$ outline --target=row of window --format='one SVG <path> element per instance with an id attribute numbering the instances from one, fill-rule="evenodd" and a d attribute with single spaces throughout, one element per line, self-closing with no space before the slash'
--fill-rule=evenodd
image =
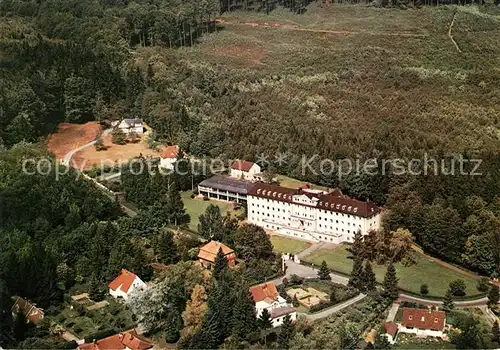
<path id="1" fill-rule="evenodd" d="M 333 212 L 325 210 L 318 209 L 313 207 L 303 206 L 300 207 L 304 208 L 310 211 L 315 210 L 319 210 L 319 213 L 323 213 L 327 214 L 328 213 L 332 213 L 333 215 Z M 336 217 L 337 216 L 346 216 L 348 219 L 351 218 L 351 215 L 342 213 L 335 212 Z M 362 218 L 358 216 L 352 215 L 352 218 L 359 220 L 363 219 Z M 275 207 L 271 206 L 266 206 L 268 210 L 275 210 Z M 251 203 L 251 207 L 252 206 L 260 207 L 261 205 L 253 203 Z M 290 205 L 287 203 L 279 203 L 281 204 Z M 280 211 L 280 208 L 276 208 L 277 211 Z M 263 209 L 266 205 L 262 204 Z M 285 208 L 281 210 L 285 211 Z M 287 211 L 290 212 L 290 210 Z"/>

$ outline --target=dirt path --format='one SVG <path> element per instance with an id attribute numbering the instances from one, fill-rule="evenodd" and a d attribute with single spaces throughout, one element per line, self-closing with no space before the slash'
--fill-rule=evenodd
<path id="1" fill-rule="evenodd" d="M 362 34 L 369 35 L 392 36 L 401 37 L 414 37 L 421 38 L 428 37 L 428 34 L 422 34 L 402 32 L 395 33 L 383 32 L 357 31 L 347 31 L 333 30 L 321 29 L 301 28 L 296 25 L 277 23 L 271 23 L 241 22 L 227 21 L 221 18 L 217 18 L 217 23 L 228 25 L 239 26 L 248 26 L 256 28 L 273 29 L 283 29 L 293 31 L 321 33 L 340 35 L 358 35 Z"/>
<path id="2" fill-rule="evenodd" d="M 461 53 L 462 52 L 457 43 L 454 39 L 452 32 L 452 29 L 455 22 L 457 12 L 456 8 L 454 12 L 453 11 L 453 16 L 449 26 L 448 35 L 448 36 L 452 42 L 459 53 Z"/>

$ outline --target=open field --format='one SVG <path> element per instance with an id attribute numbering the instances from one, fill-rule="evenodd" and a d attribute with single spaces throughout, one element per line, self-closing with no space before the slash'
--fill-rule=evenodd
<path id="1" fill-rule="evenodd" d="M 417 264 L 406 267 L 400 264 L 396 264 L 396 268 L 400 287 L 414 293 L 419 293 L 421 284 L 427 284 L 429 288 L 429 296 L 444 296 L 448 288 L 450 282 L 457 279 L 463 279 L 467 287 L 466 292 L 468 296 L 480 294 L 476 288 L 476 280 L 467 275 L 447 268 L 417 253 L 416 258 Z M 344 246 L 333 250 L 323 249 L 319 249 L 302 259 L 319 266 L 324 259 L 331 269 L 347 274 L 351 273 L 352 267 L 352 260 L 348 258 L 349 254 Z M 376 275 L 378 282 L 382 282 L 386 270 L 385 266 L 374 265 L 373 269 Z"/>
<path id="2" fill-rule="evenodd" d="M 96 164 L 99 168 L 102 163 L 104 164 L 112 166 L 117 163 L 127 162 L 131 158 L 141 155 L 145 157 L 159 157 L 160 153 L 159 151 L 148 148 L 145 134 L 139 143 L 128 143 L 124 145 L 112 144 L 112 135 L 110 134 L 103 137 L 103 144 L 108 148 L 104 151 L 97 151 L 94 146 L 88 147 L 76 153 L 72 160 L 74 166 L 82 170 L 87 170 L 91 168 Z"/>
<path id="3" fill-rule="evenodd" d="M 183 200 L 186 211 L 190 216 L 191 220 L 189 224 L 189 228 L 194 231 L 198 231 L 199 216 L 204 213 L 206 209 L 210 204 L 214 204 L 219 206 L 222 215 L 224 215 L 228 212 L 232 212 L 232 203 L 229 203 L 211 200 L 209 201 L 204 201 L 200 199 L 191 199 L 190 196 L 193 193 L 190 191 L 186 191 L 181 193 L 182 200 Z"/>
<path id="4" fill-rule="evenodd" d="M 69 151 L 82 146 L 96 139 L 101 131 L 101 126 L 96 122 L 87 122 L 89 123 L 82 124 L 62 123 L 58 126 L 58 130 L 48 138 L 48 150 L 53 153 L 60 161 Z"/>
<path id="5" fill-rule="evenodd" d="M 273 245 L 275 251 L 283 253 L 287 253 L 296 254 L 306 249 L 310 246 L 310 243 L 304 241 L 293 239 L 288 238 L 276 235 L 274 235 L 270 238 Z"/>

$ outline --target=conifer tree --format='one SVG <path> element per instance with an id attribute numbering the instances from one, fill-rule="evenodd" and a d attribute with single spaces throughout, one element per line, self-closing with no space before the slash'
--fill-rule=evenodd
<path id="1" fill-rule="evenodd" d="M 492 285 L 488 294 L 488 305 L 490 308 L 494 308 L 498 306 L 497 305 L 500 299 L 500 293 L 499 288 L 496 284 Z"/>
<path id="2" fill-rule="evenodd" d="M 357 257 L 354 261 L 352 271 L 348 282 L 348 286 L 351 287 L 358 289 L 362 289 L 361 280 L 363 273 L 363 260 L 358 258 Z"/>
<path id="3" fill-rule="evenodd" d="M 353 260 L 360 259 L 364 259 L 364 251 L 363 236 L 360 230 L 358 230 L 355 234 L 353 243 L 349 249 L 348 247 L 348 251 L 351 253 L 351 257 Z"/>
<path id="4" fill-rule="evenodd" d="M 258 319 L 258 325 L 260 329 L 264 330 L 272 328 L 272 323 L 269 312 L 267 309 L 263 309 L 262 313 L 261 314 Z"/>
<path id="5" fill-rule="evenodd" d="M 280 328 L 280 330 L 277 337 L 277 345 L 279 349 L 289 349 L 291 339 L 293 338 L 294 328 L 293 324 L 292 323 L 290 315 L 286 315 Z"/>
<path id="6" fill-rule="evenodd" d="M 219 248 L 215 259 L 213 268 L 212 275 L 215 280 L 219 280 L 223 274 L 227 271 L 228 263 L 227 259 L 225 257 L 221 248 Z"/>
<path id="7" fill-rule="evenodd" d="M 189 218 L 186 214 L 184 206 L 179 189 L 175 176 L 171 175 L 169 179 L 167 194 L 167 201 L 165 210 L 169 218 L 169 222 L 174 225 L 178 225 L 182 224 L 187 223 Z"/>
<path id="8" fill-rule="evenodd" d="M 165 231 L 158 235 L 156 240 L 154 249 L 156 254 L 159 261 L 165 264 L 171 264 L 177 262 L 178 254 L 177 249 L 173 239 L 173 235 L 171 231 Z"/>
<path id="9" fill-rule="evenodd" d="M 373 345 L 374 350 L 375 349 L 379 349 L 384 350 L 391 349 L 391 345 L 388 340 L 385 334 L 381 332 L 382 333 L 378 334 Z"/>
<path id="10" fill-rule="evenodd" d="M 396 300 L 399 294 L 398 289 L 398 279 L 396 274 L 396 270 L 391 260 L 387 267 L 386 273 L 384 277 L 383 286 L 383 291 L 382 296 L 391 300 Z"/>
<path id="11" fill-rule="evenodd" d="M 448 312 L 454 309 L 453 295 L 450 289 L 448 289 L 443 299 L 443 309 Z"/>
<path id="12" fill-rule="evenodd" d="M 330 271 L 325 260 L 323 260 L 317 274 L 318 274 L 318 278 L 321 280 L 331 280 Z"/>
<path id="13" fill-rule="evenodd" d="M 498 320 L 495 320 L 495 321 L 492 328 L 492 340 L 495 342 L 500 344 L 500 328 Z"/>
<path id="14" fill-rule="evenodd" d="M 237 296 L 233 310 L 232 329 L 232 333 L 238 340 L 251 340 L 254 333 L 257 329 L 257 322 L 254 301 L 247 285 L 243 284 L 240 291 Z"/>
<path id="15" fill-rule="evenodd" d="M 175 312 L 171 312 L 168 316 L 168 322 L 165 331 L 165 339 L 167 343 L 174 343 L 178 341 L 180 337 L 180 331 L 182 327 L 182 320 L 179 314 Z"/>
<path id="16" fill-rule="evenodd" d="M 332 305 L 337 303 L 337 299 L 336 290 L 332 285 L 332 288 L 330 290 L 330 297 L 329 295 L 330 302 Z"/>
<path id="17" fill-rule="evenodd" d="M 371 262 L 367 261 L 365 265 L 365 268 L 363 274 L 363 280 L 364 290 L 369 292 L 370 291 L 375 291 L 376 289 L 376 278 L 372 268 Z"/>

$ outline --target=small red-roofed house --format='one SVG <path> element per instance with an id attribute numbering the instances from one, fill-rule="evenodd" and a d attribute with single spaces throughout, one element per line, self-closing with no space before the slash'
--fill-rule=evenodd
<path id="1" fill-rule="evenodd" d="M 404 333 L 416 334 L 418 336 L 426 336 L 439 337 L 441 338 L 445 336 L 444 332 L 446 327 L 446 315 L 444 311 L 433 311 L 428 309 L 404 308 L 402 319 L 399 325 L 399 332 Z"/>
<path id="2" fill-rule="evenodd" d="M 178 156 L 181 151 L 179 146 L 177 145 L 172 145 L 167 147 L 161 152 L 160 159 L 160 166 L 163 168 L 172 170 L 174 169 L 174 165 L 177 160 Z"/>
<path id="3" fill-rule="evenodd" d="M 395 322 L 391 321 L 390 322 L 386 322 L 384 325 L 385 334 L 390 344 L 395 344 L 397 335 L 398 333 L 398 326 Z"/>
<path id="4" fill-rule="evenodd" d="M 108 286 L 110 295 L 112 295 L 115 299 L 120 297 L 127 301 L 131 293 L 137 290 L 146 289 L 147 285 L 135 274 L 125 269 L 122 269 L 119 276 L 112 281 Z"/>
<path id="5" fill-rule="evenodd" d="M 296 311 L 291 304 L 288 304 L 284 298 L 280 296 L 274 283 L 272 282 L 268 282 L 250 287 L 250 292 L 255 303 L 256 313 L 257 318 L 260 317 L 264 309 L 268 310 L 273 327 L 277 327 L 281 325 L 286 315 L 290 315 L 291 320 L 294 321 L 297 319 L 297 315 Z"/>
<path id="6" fill-rule="evenodd" d="M 85 343 L 78 346 L 77 350 L 146 350 L 152 348 L 153 346 L 149 341 L 144 338 L 140 336 L 134 331 L 127 332 L 118 334 L 89 343 Z"/>
<path id="7" fill-rule="evenodd" d="M 261 169 L 259 165 L 255 163 L 248 161 L 241 160 L 237 160 L 232 163 L 231 170 L 231 177 L 239 179 L 252 181 L 256 180 L 256 175 L 261 173 Z"/>

